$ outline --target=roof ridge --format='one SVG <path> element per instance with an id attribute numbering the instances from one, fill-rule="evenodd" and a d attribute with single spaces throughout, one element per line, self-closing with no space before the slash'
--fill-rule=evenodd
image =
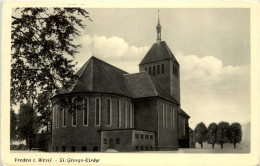
<path id="1" fill-rule="evenodd" d="M 114 79 L 108 71 L 104 68 L 102 64 L 101 65 L 97 65 L 97 67 L 102 67 L 103 71 L 106 72 L 109 77 L 110 77 L 111 81 L 115 83 L 115 84 L 120 90 L 121 91 L 125 93 L 126 93 L 128 92 L 124 90 L 119 86 L 117 81 L 114 81 Z M 106 63 L 106 64 L 110 65 L 107 63 Z M 92 80 L 93 80 L 93 79 L 92 78 Z"/>
<path id="2" fill-rule="evenodd" d="M 145 72 L 146 75 L 151 83 L 152 86 L 155 92 L 156 96 L 158 96 L 158 93 L 153 83 L 153 82 L 149 76 L 147 72 Z"/>
<path id="3" fill-rule="evenodd" d="M 94 56 L 90 57 L 93 59 L 95 59 L 110 66 L 119 70 L 126 73 L 129 73 L 119 68 L 104 61 Z"/>
<path id="4" fill-rule="evenodd" d="M 90 63 L 92 59 L 90 58 L 78 71 L 76 74 L 76 76 L 81 69 L 82 69 L 82 71 L 75 82 L 71 87 L 72 88 L 68 91 L 71 92 L 72 92 L 75 86 L 78 82 L 82 76 L 82 75 L 86 69 L 86 68 Z M 92 82 L 91 85 L 93 84 Z M 91 89 L 93 88 L 92 86 Z M 93 65 L 92 66 L 93 68 Z"/>

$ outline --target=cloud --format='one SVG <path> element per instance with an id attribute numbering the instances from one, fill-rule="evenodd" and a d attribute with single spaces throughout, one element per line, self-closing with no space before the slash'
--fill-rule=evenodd
<path id="1" fill-rule="evenodd" d="M 180 64 L 181 78 L 181 102 L 183 107 L 191 117 L 190 121 L 190 125 L 194 128 L 196 124 L 202 121 L 207 124 L 214 122 L 226 121 L 230 123 L 234 122 L 247 123 L 250 119 L 250 73 L 249 66 L 224 66 L 221 60 L 211 56 L 199 57 L 195 55 L 184 55 L 181 53 L 177 53 L 176 56 Z"/>
<path id="2" fill-rule="evenodd" d="M 79 66 L 82 66 L 84 62 L 88 59 L 93 55 L 96 57 L 101 59 L 118 67 L 123 67 L 122 69 L 127 71 L 130 72 L 138 72 L 138 66 L 137 66 L 140 61 L 147 52 L 149 48 L 148 46 L 144 46 L 140 47 L 134 46 L 129 45 L 123 38 L 112 36 L 114 37 L 109 37 L 93 35 L 93 36 L 88 35 L 84 35 L 77 43 L 81 43 L 83 47 L 79 49 L 79 53 L 76 58 L 79 63 Z M 134 69 L 133 66 L 126 65 L 129 63 L 136 66 Z"/>
<path id="3" fill-rule="evenodd" d="M 191 127 L 194 127 L 198 122 L 202 121 L 208 124 L 212 122 L 218 122 L 224 120 L 231 123 L 235 121 L 245 123 L 250 121 L 250 74 L 249 66 L 224 66 L 221 59 L 211 56 L 200 57 L 196 55 L 184 55 L 178 51 L 175 55 L 180 64 L 181 90 L 181 107 L 191 116 L 190 123 Z M 93 35 L 94 36 L 84 35 L 80 40 L 76 41 L 84 46 L 79 51 L 80 53 L 75 57 L 78 62 L 78 67 L 80 67 L 93 55 L 113 65 L 130 73 L 138 72 L 138 65 L 147 52 L 150 46 L 146 46 L 138 47 L 133 45 L 129 45 L 123 38 L 117 37 L 109 37 Z"/>

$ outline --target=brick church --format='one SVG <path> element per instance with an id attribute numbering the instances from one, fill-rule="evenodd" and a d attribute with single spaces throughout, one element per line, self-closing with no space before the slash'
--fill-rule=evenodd
<path id="1" fill-rule="evenodd" d="M 63 152 L 99 151 L 104 152 L 108 149 L 114 149 L 120 152 L 141 151 L 163 151 L 176 150 L 181 147 L 189 147 L 189 127 L 188 122 L 189 116 L 181 109 L 180 92 L 180 65 L 168 46 L 165 41 L 161 41 L 161 26 L 158 18 L 157 33 L 157 41 L 150 49 L 139 64 L 139 73 L 130 74 L 97 58 L 93 56 L 85 63 L 77 73 L 78 78 L 74 80 L 70 88 L 63 89 L 52 98 L 53 106 L 52 139 L 52 151 Z"/>

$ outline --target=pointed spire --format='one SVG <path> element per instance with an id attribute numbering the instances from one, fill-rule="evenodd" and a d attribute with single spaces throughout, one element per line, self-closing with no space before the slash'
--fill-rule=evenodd
<path id="1" fill-rule="evenodd" d="M 158 25 L 156 26 L 157 32 L 157 44 L 160 44 L 161 40 L 161 28 L 159 14 L 160 10 L 158 8 Z"/>

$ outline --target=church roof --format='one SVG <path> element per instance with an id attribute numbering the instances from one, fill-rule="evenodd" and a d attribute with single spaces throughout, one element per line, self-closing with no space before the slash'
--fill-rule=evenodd
<path id="1" fill-rule="evenodd" d="M 145 72 L 130 74 L 107 63 L 93 56 L 80 68 L 80 70 L 75 74 L 79 77 L 71 84 L 70 88 L 65 89 L 65 88 L 61 89 L 56 95 L 63 94 L 75 93 L 88 92 L 97 92 L 110 93 L 122 95 L 129 97 L 135 98 L 156 97 L 160 97 L 178 104 L 180 104 L 167 92 L 154 80 Z"/>
<path id="2" fill-rule="evenodd" d="M 139 72 L 141 73 L 127 74 L 125 76 L 126 83 L 127 85 L 129 90 L 133 97 L 134 98 L 139 98 L 152 97 L 156 96 L 164 98 L 164 99 L 172 101 L 176 103 L 176 104 L 180 104 L 172 97 L 158 84 L 146 73 L 148 72 Z"/>
<path id="3" fill-rule="evenodd" d="M 178 114 L 182 115 L 186 117 L 190 118 L 190 117 L 181 107 L 178 111 Z"/>
<path id="4" fill-rule="evenodd" d="M 177 64 L 179 64 L 177 60 L 173 54 L 170 49 L 167 45 L 165 41 L 161 41 L 160 44 L 156 43 L 152 45 L 152 46 L 143 59 L 139 65 L 145 64 L 149 63 L 163 60 L 170 59 L 174 60 Z"/>
<path id="5" fill-rule="evenodd" d="M 78 77 L 72 84 L 69 89 L 61 89 L 58 94 L 72 93 L 85 92 L 98 92 L 113 93 L 126 96 L 131 96 L 131 95 L 128 90 L 126 85 L 125 82 L 124 74 L 128 73 L 111 65 L 93 56 L 83 65 L 83 66 L 76 74 Z"/>

